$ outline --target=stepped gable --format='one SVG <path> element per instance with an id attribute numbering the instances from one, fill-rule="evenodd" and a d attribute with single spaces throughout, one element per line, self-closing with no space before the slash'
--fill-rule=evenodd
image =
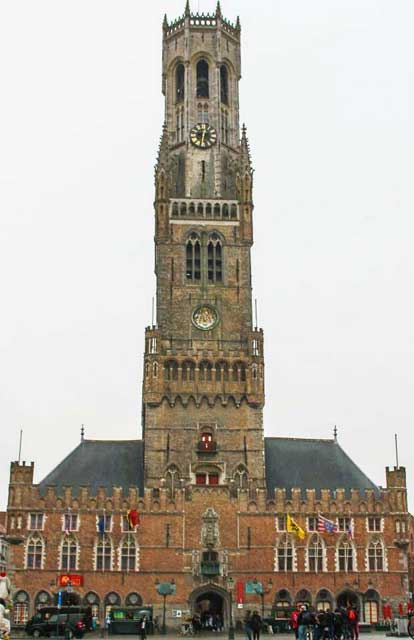
<path id="1" fill-rule="evenodd" d="M 352 488 L 363 492 L 367 489 L 374 490 L 376 496 L 380 496 L 380 490 L 359 468 L 344 451 L 335 439 L 313 439 L 272 437 L 265 439 L 265 453 L 266 479 L 268 492 L 272 493 L 275 488 L 300 488 L 303 493 L 308 489 L 314 489 L 318 492 L 322 489 L 344 489 L 348 497 Z"/>
<path id="2" fill-rule="evenodd" d="M 48 485 L 54 485 L 58 495 L 62 494 L 64 486 L 72 486 L 72 495 L 78 495 L 80 486 L 89 486 L 92 494 L 96 495 L 99 488 L 104 486 L 109 496 L 113 487 L 121 487 L 124 493 L 128 493 L 130 487 L 138 487 L 139 493 L 143 496 L 143 444 L 141 440 L 106 441 L 85 439 L 52 471 L 39 483 L 40 494 L 44 494 Z"/>

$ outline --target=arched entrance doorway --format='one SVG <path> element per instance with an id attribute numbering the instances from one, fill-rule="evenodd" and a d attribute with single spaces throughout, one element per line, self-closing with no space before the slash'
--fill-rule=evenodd
<path id="1" fill-rule="evenodd" d="M 200 630 L 207 631 L 222 631 L 228 622 L 228 592 L 214 585 L 207 585 L 195 590 L 190 596 L 189 600 L 192 614 L 200 624 Z"/>
<path id="2" fill-rule="evenodd" d="M 354 591 L 346 590 L 337 595 L 337 606 L 346 608 L 350 606 L 355 606 L 359 611 L 360 607 L 360 604 L 358 596 Z"/>

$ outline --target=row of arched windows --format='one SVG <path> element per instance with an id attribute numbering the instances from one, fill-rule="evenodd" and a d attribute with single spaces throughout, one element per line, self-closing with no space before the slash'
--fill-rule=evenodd
<path id="1" fill-rule="evenodd" d="M 327 549 L 324 541 L 318 534 L 314 534 L 309 539 L 305 549 L 305 565 L 304 570 L 317 573 L 332 570 L 328 568 L 327 555 Z M 296 548 L 292 537 L 288 534 L 284 534 L 276 545 L 275 556 L 275 571 L 298 571 Z M 346 537 L 342 537 L 338 541 L 335 551 L 335 571 L 346 572 L 357 571 L 357 552 L 355 544 Z M 378 538 L 370 541 L 365 550 L 365 567 L 367 571 L 378 572 L 386 570 L 385 548 L 382 540 Z"/>
<path id="2" fill-rule="evenodd" d="M 187 204 L 187 202 L 172 202 L 171 215 L 174 217 L 206 217 L 220 219 L 237 219 L 238 215 L 237 205 L 234 203 L 221 203 L 217 202 L 213 204 L 209 202 L 206 203 L 202 202 L 195 203 L 191 202 Z"/>
<path id="3" fill-rule="evenodd" d="M 197 62 L 196 69 L 196 98 L 209 98 L 210 91 L 209 84 L 209 64 L 205 59 L 201 59 Z M 176 67 L 175 74 L 175 99 L 176 103 L 184 101 L 185 93 L 185 66 L 180 62 Z M 229 103 L 229 73 L 226 65 L 222 64 L 220 67 L 220 98 L 222 103 L 227 104 Z"/>
<path id="4" fill-rule="evenodd" d="M 30 596 L 25 590 L 19 590 L 13 594 L 13 623 L 18 626 L 25 625 L 29 619 L 30 607 Z M 81 599 L 77 593 L 76 595 L 78 603 L 91 608 L 92 617 L 98 619 L 100 618 L 101 597 L 94 591 L 88 591 Z M 34 613 L 41 607 L 48 606 L 52 606 L 54 599 L 52 594 L 44 590 L 37 592 L 34 598 Z M 115 592 L 109 592 L 101 599 L 104 606 L 104 614 L 106 614 L 108 609 L 117 606 L 121 606 L 121 596 Z M 136 592 L 131 592 L 126 595 L 124 602 L 126 606 L 141 606 L 143 602 L 142 596 Z"/>
<path id="5" fill-rule="evenodd" d="M 246 381 L 246 365 L 240 361 L 235 362 L 230 366 L 226 361 L 220 361 L 215 364 L 208 361 L 203 361 L 198 364 L 198 376 L 195 362 L 191 360 L 186 360 L 181 365 L 181 381 L 194 381 L 194 380 L 210 382 L 220 382 L 225 381 L 242 382 Z M 164 373 L 166 381 L 178 381 L 180 376 L 179 365 L 176 360 L 168 360 L 164 365 Z M 252 376 L 254 380 L 257 375 L 257 364 L 252 365 Z"/>
<path id="6" fill-rule="evenodd" d="M 139 548 L 135 536 L 128 534 L 123 537 L 116 548 L 110 536 L 105 534 L 96 537 L 93 549 L 93 565 L 95 570 L 106 570 L 137 571 L 139 567 Z M 60 570 L 69 572 L 78 570 L 79 560 L 81 548 L 78 539 L 73 536 L 66 536 L 61 540 L 58 553 L 58 565 Z M 39 534 L 34 534 L 28 538 L 26 545 L 26 557 L 25 568 L 30 569 L 40 569 L 44 567 L 46 552 L 45 539 Z"/>

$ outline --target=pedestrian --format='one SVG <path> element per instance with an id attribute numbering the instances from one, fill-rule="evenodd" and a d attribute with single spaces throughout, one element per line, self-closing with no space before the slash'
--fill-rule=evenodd
<path id="1" fill-rule="evenodd" d="M 343 619 L 340 608 L 338 607 L 337 607 L 334 612 L 333 616 L 334 636 L 335 640 L 341 640 L 343 629 Z"/>
<path id="2" fill-rule="evenodd" d="M 139 634 L 141 638 L 141 640 L 146 640 L 146 633 L 147 619 L 145 615 L 141 617 L 141 618 L 139 621 Z"/>
<path id="3" fill-rule="evenodd" d="M 348 618 L 349 624 L 350 636 L 352 640 L 359 640 L 359 616 L 356 608 L 353 604 L 352 606 L 348 607 Z"/>
<path id="4" fill-rule="evenodd" d="M 252 636 L 253 640 L 260 640 L 260 634 L 262 623 L 261 617 L 260 616 L 257 611 L 254 611 L 252 617 L 251 615 L 250 625 L 252 632 Z"/>
<path id="5" fill-rule="evenodd" d="M 244 619 L 244 627 L 246 635 L 246 640 L 252 640 L 252 630 L 250 625 L 251 617 L 251 611 L 247 609 Z"/>
<path id="6" fill-rule="evenodd" d="M 297 605 L 296 609 L 292 612 L 290 619 L 290 625 L 293 630 L 295 634 L 296 640 L 298 637 L 298 617 L 301 609 L 300 605 Z"/>
<path id="7" fill-rule="evenodd" d="M 306 634 L 309 626 L 314 626 L 316 622 L 314 614 L 310 611 L 306 605 L 301 605 L 301 609 L 297 620 L 298 624 L 298 640 L 306 640 Z"/>

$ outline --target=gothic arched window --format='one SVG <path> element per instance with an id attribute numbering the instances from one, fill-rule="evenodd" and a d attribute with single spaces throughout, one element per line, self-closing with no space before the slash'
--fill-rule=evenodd
<path id="1" fill-rule="evenodd" d="M 214 232 L 210 237 L 208 244 L 207 250 L 208 256 L 208 280 L 212 282 L 222 282 L 223 277 L 222 270 L 222 246 L 219 237 Z"/>
<path id="2" fill-rule="evenodd" d="M 197 234 L 193 233 L 188 240 L 186 246 L 186 276 L 188 280 L 200 280 L 201 276 L 201 246 L 199 238 Z"/>
<path id="3" fill-rule="evenodd" d="M 61 548 L 61 569 L 64 571 L 77 570 L 77 565 L 78 545 L 75 539 L 70 537 L 66 537 L 63 541 Z"/>
<path id="4" fill-rule="evenodd" d="M 137 568 L 137 551 L 135 542 L 134 538 L 130 534 L 123 539 L 121 544 L 120 553 L 120 571 L 135 571 Z"/>
<path id="5" fill-rule="evenodd" d="M 29 538 L 27 545 L 27 555 L 26 568 L 31 569 L 38 569 L 42 568 L 43 554 L 43 547 L 44 549 L 43 541 L 40 536 L 34 535 Z"/>
<path id="6" fill-rule="evenodd" d="M 320 572 L 324 570 L 324 548 L 321 540 L 318 535 L 313 535 L 309 542 L 308 551 L 308 570 L 312 572 Z"/>
<path id="7" fill-rule="evenodd" d="M 246 489 L 248 486 L 248 474 L 246 469 L 244 466 L 240 465 L 236 470 L 234 474 L 234 480 L 237 487 L 242 489 Z"/>
<path id="8" fill-rule="evenodd" d="M 212 379 L 212 364 L 204 361 L 200 363 L 199 370 L 199 380 L 202 381 L 211 381 Z"/>
<path id="9" fill-rule="evenodd" d="M 167 469 L 166 476 L 166 485 L 170 492 L 172 497 L 174 497 L 175 491 L 179 488 L 180 484 L 180 474 L 178 468 L 174 465 Z"/>
<path id="10" fill-rule="evenodd" d="M 174 381 L 178 379 L 178 365 L 176 361 L 167 361 L 164 366 L 165 380 L 168 381 Z"/>
<path id="11" fill-rule="evenodd" d="M 197 97 L 205 98 L 209 98 L 209 66 L 205 59 L 201 59 L 197 64 L 196 68 L 197 80 L 197 87 L 196 92 Z"/>
<path id="12" fill-rule="evenodd" d="M 368 549 L 368 566 L 370 571 L 384 571 L 384 553 L 382 544 L 380 540 L 374 540 L 369 544 Z"/>
<path id="13" fill-rule="evenodd" d="M 284 535 L 279 542 L 277 548 L 277 565 L 279 571 L 293 571 L 293 546 L 290 538 L 288 535 Z"/>
<path id="14" fill-rule="evenodd" d="M 337 551 L 338 555 L 338 567 L 339 571 L 351 572 L 354 571 L 354 559 L 353 546 L 349 541 L 344 539 L 339 543 Z"/>
<path id="15" fill-rule="evenodd" d="M 194 381 L 195 377 L 195 366 L 194 362 L 190 361 L 185 361 L 182 365 L 182 380 L 185 381 Z"/>
<path id="16" fill-rule="evenodd" d="M 112 546 L 110 538 L 105 535 L 98 538 L 96 542 L 95 548 L 96 558 L 96 570 L 111 570 L 112 566 Z"/>
<path id="17" fill-rule="evenodd" d="M 221 100 L 224 104 L 228 104 L 229 99 L 228 82 L 228 71 L 226 66 L 225 65 L 221 65 L 220 70 L 220 84 Z"/>
<path id="18" fill-rule="evenodd" d="M 183 64 L 178 64 L 176 68 L 175 77 L 176 101 L 176 102 L 180 102 L 184 100 L 184 86 L 185 70 Z"/>

